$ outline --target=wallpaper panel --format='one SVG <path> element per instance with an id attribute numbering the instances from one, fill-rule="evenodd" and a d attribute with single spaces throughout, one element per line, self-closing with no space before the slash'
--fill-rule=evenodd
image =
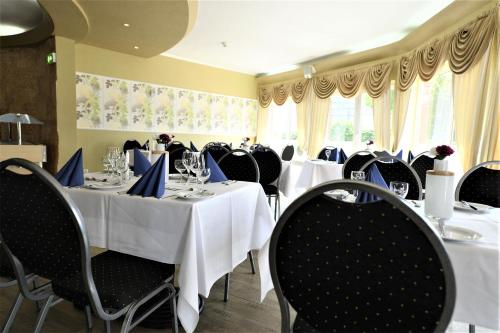
<path id="1" fill-rule="evenodd" d="M 209 93 L 152 84 L 142 82 L 125 80 L 86 73 L 76 72 L 76 96 L 77 128 L 84 129 L 159 132 L 178 133 L 240 135 L 252 136 L 256 135 L 257 115 L 257 100 Z"/>

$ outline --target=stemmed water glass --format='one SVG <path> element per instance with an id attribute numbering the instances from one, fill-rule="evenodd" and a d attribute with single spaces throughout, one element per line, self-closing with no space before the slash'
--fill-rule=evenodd
<path id="1" fill-rule="evenodd" d="M 405 199 L 406 195 L 407 196 L 409 189 L 409 184 L 405 182 L 397 181 L 391 181 L 389 187 L 391 192 L 395 193 L 396 195 L 402 199 Z"/>
<path id="2" fill-rule="evenodd" d="M 326 161 L 329 161 L 330 159 L 331 154 L 331 150 L 329 149 L 328 148 L 325 152 L 326 157 Z"/>
<path id="3" fill-rule="evenodd" d="M 126 180 L 127 182 L 129 168 L 127 159 L 125 154 L 121 154 L 117 160 L 116 165 L 116 170 L 118 174 L 119 180 L 119 185 L 122 185 Z"/>
<path id="4" fill-rule="evenodd" d="M 192 152 L 192 161 L 191 170 L 195 173 L 196 177 L 196 187 L 197 192 L 201 192 L 198 183 L 202 170 L 205 168 L 205 164 L 204 157 L 200 152 Z"/>
<path id="5" fill-rule="evenodd" d="M 366 176 L 364 171 L 351 171 L 351 178 L 352 180 L 363 181 L 365 180 Z M 353 193 L 353 195 L 357 197 L 359 193 L 359 191 L 358 190 L 354 190 Z"/>
<path id="6" fill-rule="evenodd" d="M 120 157 L 120 151 L 118 147 L 108 147 L 107 153 L 106 156 L 107 161 L 110 166 L 111 170 L 111 174 L 113 175 L 118 172 L 117 171 L 117 164 L 118 160 Z"/>
<path id="7" fill-rule="evenodd" d="M 186 171 L 186 167 L 184 164 L 182 159 L 179 159 L 174 161 L 174 165 L 175 169 L 179 172 L 180 176 L 180 178 L 179 182 L 181 183 L 183 179 L 183 172 Z"/>
<path id="8" fill-rule="evenodd" d="M 201 184 L 201 192 L 203 192 L 204 184 L 209 178 L 211 174 L 211 172 L 210 168 L 203 168 L 200 173 L 198 177 L 199 180 Z"/>
<path id="9" fill-rule="evenodd" d="M 182 162 L 186 169 L 187 173 L 187 178 L 186 185 L 188 185 L 189 184 L 191 168 L 193 163 L 193 154 L 191 151 L 187 151 L 187 150 L 183 152 L 182 158 Z"/>

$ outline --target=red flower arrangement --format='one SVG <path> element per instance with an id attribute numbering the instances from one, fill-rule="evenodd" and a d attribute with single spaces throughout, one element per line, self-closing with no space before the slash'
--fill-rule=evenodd
<path id="1" fill-rule="evenodd" d="M 436 156 L 436 159 L 442 160 L 448 156 L 452 155 L 455 152 L 450 146 L 446 145 L 441 145 L 431 149 L 430 153 Z"/>
<path id="2" fill-rule="evenodd" d="M 176 135 L 166 134 L 160 134 L 157 139 L 156 138 L 157 143 L 161 144 L 165 144 L 166 145 L 172 141 L 175 136 Z"/>
<path id="3" fill-rule="evenodd" d="M 367 146 L 375 144 L 374 143 L 374 141 L 373 140 L 369 140 L 366 144 L 367 144 Z"/>

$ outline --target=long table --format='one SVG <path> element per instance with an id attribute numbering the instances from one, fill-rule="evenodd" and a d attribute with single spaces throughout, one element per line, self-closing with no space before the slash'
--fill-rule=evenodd
<path id="1" fill-rule="evenodd" d="M 264 192 L 259 183 L 238 182 L 228 185 L 220 183 L 207 184 L 205 189 L 215 192 L 215 196 L 201 200 L 182 200 L 171 196 L 176 191 L 167 189 L 165 197 L 161 199 L 132 196 L 122 193 L 126 188 L 119 191 L 104 191 L 81 188 L 66 189 L 84 218 L 91 245 L 166 263 L 179 264 L 178 284 L 180 289 L 178 304 L 178 313 L 179 319 L 186 332 L 193 332 L 199 319 L 198 306 L 198 293 L 208 298 L 212 285 L 246 259 L 249 250 L 259 250 L 258 257 L 261 285 L 262 292 L 272 286 L 268 261 L 269 242 L 275 223 Z"/>

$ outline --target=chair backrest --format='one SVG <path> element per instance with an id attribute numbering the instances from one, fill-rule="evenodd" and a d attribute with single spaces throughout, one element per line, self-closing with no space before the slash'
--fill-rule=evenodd
<path id="1" fill-rule="evenodd" d="M 377 157 L 372 152 L 364 150 L 366 151 L 359 151 L 351 155 L 344 163 L 342 170 L 342 174 L 344 179 L 350 179 L 352 171 L 359 171 L 364 164 L 375 157 Z"/>
<path id="2" fill-rule="evenodd" d="M 442 242 L 433 229 L 415 212 L 390 192 L 369 183 L 346 180 L 339 180 L 322 184 L 310 190 L 294 201 L 281 216 L 274 229 L 271 239 L 269 256 L 271 275 L 280 306 L 282 318 L 282 332 L 289 332 L 289 304 L 297 313 L 297 318 L 306 323 L 312 332 L 435 332 L 444 332 L 451 318 L 455 302 L 455 281 L 452 267 Z M 379 197 L 380 201 L 362 204 L 340 201 L 328 196 L 325 192 L 338 189 L 368 192 Z"/>
<path id="3" fill-rule="evenodd" d="M 455 199 L 458 201 L 463 200 L 478 203 L 486 204 L 495 207 L 500 208 L 500 170 L 488 168 L 487 166 L 500 165 L 500 161 L 486 161 L 472 168 L 463 175 L 458 184 L 455 193 Z"/>
<path id="4" fill-rule="evenodd" d="M 280 177 L 281 173 L 282 164 L 281 159 L 277 153 L 273 149 L 266 147 L 254 150 L 251 154 L 257 162 L 259 170 L 260 178 L 259 182 L 264 185 L 272 184 Z"/>
<path id="5" fill-rule="evenodd" d="M 221 145 L 207 145 L 202 149 L 202 153 L 205 157 L 208 151 L 215 161 L 217 161 L 223 156 L 231 150 Z"/>
<path id="6" fill-rule="evenodd" d="M 326 150 L 330 150 L 333 154 L 333 152 L 336 148 L 332 146 L 327 146 L 323 148 L 322 148 L 320 152 L 318 154 L 317 158 L 320 159 L 326 160 Z M 334 159 L 337 157 L 331 155 L 330 158 L 330 160 Z"/>
<path id="7" fill-rule="evenodd" d="M 423 189 L 424 188 L 425 189 L 426 174 L 427 170 L 432 170 L 434 165 L 434 158 L 430 156 L 428 151 L 419 154 L 411 161 L 410 165 L 417 173 L 421 181 Z"/>
<path id="8" fill-rule="evenodd" d="M 417 173 L 407 162 L 401 159 L 392 156 L 390 157 L 380 157 L 374 158 L 363 165 L 360 170 L 365 172 L 372 164 L 376 164 L 376 165 L 387 184 L 388 187 L 391 181 L 399 181 L 406 182 L 410 185 L 406 199 L 420 200 L 423 198 L 422 191 L 422 185 Z"/>
<path id="9" fill-rule="evenodd" d="M 185 147 L 183 143 L 179 141 L 171 141 L 166 148 L 166 152 L 167 151 L 171 152 L 180 148 L 184 148 Z"/>
<path id="10" fill-rule="evenodd" d="M 382 151 L 374 151 L 373 154 L 378 157 L 386 157 L 393 156 L 390 153 L 384 150 Z"/>
<path id="11" fill-rule="evenodd" d="M 284 161 L 291 161 L 294 155 L 294 146 L 292 145 L 287 145 L 283 150 L 281 155 L 281 159 Z"/>
<path id="12" fill-rule="evenodd" d="M 123 150 L 124 154 L 127 150 L 132 150 L 136 148 L 139 149 L 141 149 L 141 144 L 136 140 L 128 140 L 124 143 L 123 148 Z"/>
<path id="13" fill-rule="evenodd" d="M 227 178 L 231 180 L 235 180 L 251 182 L 259 182 L 260 178 L 260 173 L 258 165 L 256 161 L 253 156 L 244 150 L 240 149 L 236 149 L 228 152 L 224 155 L 218 160 L 218 164 L 224 174 Z"/>
<path id="14" fill-rule="evenodd" d="M 180 173 L 175 169 L 175 160 L 177 160 L 182 159 L 182 154 L 183 156 L 184 151 L 191 151 L 189 148 L 185 147 L 181 147 L 169 152 L 169 174 L 176 174 Z"/>
<path id="15" fill-rule="evenodd" d="M 31 295 L 24 273 L 24 267 L 29 268 L 30 272 L 44 278 L 51 280 L 65 277 L 76 274 L 82 276 L 82 283 L 89 294 L 92 306 L 100 315 L 106 316 L 99 299 L 91 272 L 89 243 L 83 220 L 78 209 L 54 177 L 34 163 L 21 159 L 16 158 L 0 162 L 0 230 L 0 241 L 15 272 L 21 290 L 25 295 Z M 30 174 L 22 174 L 11 171 L 6 167 L 20 167 Z"/>

